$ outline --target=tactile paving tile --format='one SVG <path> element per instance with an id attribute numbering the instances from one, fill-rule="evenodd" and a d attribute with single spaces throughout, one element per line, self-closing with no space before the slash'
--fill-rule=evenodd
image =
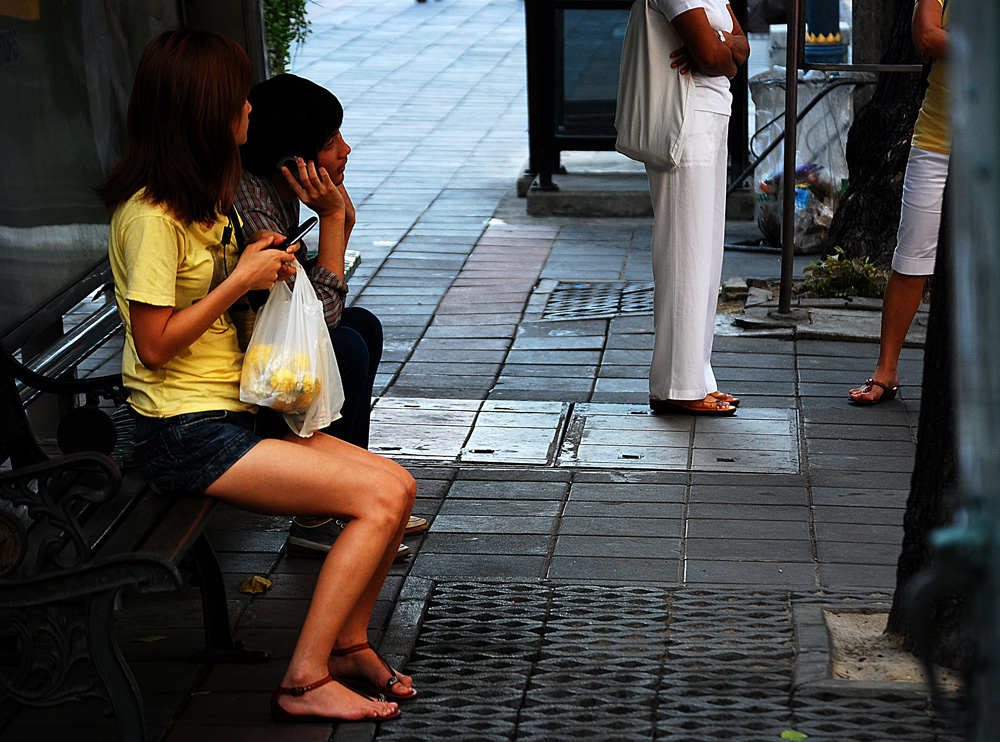
<path id="1" fill-rule="evenodd" d="M 813 738 L 826 739 L 848 739 L 859 742 L 880 742 L 884 740 L 898 740 L 902 742 L 927 742 L 936 739 L 932 731 L 927 700 L 913 696 L 885 693 L 870 697 L 856 697 L 846 698 L 826 693 L 813 695 L 799 696 L 792 702 L 792 712 L 795 719 L 795 728 Z"/>
<path id="2" fill-rule="evenodd" d="M 962 742 L 961 733 L 931 718 L 926 699 L 889 691 L 862 698 L 831 693 L 791 695 L 794 657 L 791 605 L 794 600 L 809 602 L 882 603 L 886 595 L 822 591 L 738 590 L 526 583 L 441 582 L 436 585 L 407 672 L 415 676 L 421 696 L 404 706 L 402 718 L 379 728 L 378 739 L 405 742 L 448 740 L 548 742 L 577 739 L 599 742 L 738 740 L 742 742 L 774 742 L 787 729 L 800 730 L 816 740 Z"/>
<path id="3" fill-rule="evenodd" d="M 651 313 L 653 300 L 653 282 L 572 283 L 559 282 L 548 297 L 541 319 L 566 320 L 606 318 L 626 314 Z"/>
<path id="4" fill-rule="evenodd" d="M 737 728 L 739 740 L 775 740 L 789 725 L 791 715 L 787 706 L 787 694 L 790 689 L 794 658 L 790 610 L 785 593 L 778 591 L 737 592 L 717 590 L 692 589 L 675 591 L 673 595 L 667 659 L 661 681 L 657 726 L 657 739 L 728 739 Z"/>

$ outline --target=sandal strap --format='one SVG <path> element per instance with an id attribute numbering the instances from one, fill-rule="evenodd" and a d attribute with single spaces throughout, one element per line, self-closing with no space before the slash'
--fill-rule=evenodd
<path id="1" fill-rule="evenodd" d="M 356 652 L 371 649 L 377 658 L 389 671 L 391 676 L 382 687 L 388 691 L 392 686 L 401 682 L 395 670 L 368 641 L 362 643 L 341 649 L 334 649 L 330 652 L 332 656 L 342 657 Z"/>
<path id="2" fill-rule="evenodd" d="M 296 697 L 304 695 L 305 693 L 320 687 L 334 680 L 331 674 L 313 683 L 303 686 L 287 687 L 279 685 L 276 690 L 280 694 L 291 695 Z"/>
<path id="3" fill-rule="evenodd" d="M 330 655 L 340 657 L 345 656 L 371 648 L 374 652 L 374 648 L 367 640 L 365 642 L 342 649 L 333 649 Z"/>
<path id="4" fill-rule="evenodd" d="M 868 378 L 865 382 L 863 386 L 863 393 L 869 393 L 874 386 L 878 386 L 885 392 L 891 391 L 891 388 L 887 385 L 877 381 L 872 378 Z"/>

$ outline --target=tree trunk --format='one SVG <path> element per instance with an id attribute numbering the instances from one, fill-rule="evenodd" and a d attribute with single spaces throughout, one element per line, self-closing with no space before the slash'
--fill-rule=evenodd
<path id="1" fill-rule="evenodd" d="M 912 128 L 919 110 L 922 94 L 919 73 L 881 73 L 872 98 L 857 113 L 848 134 L 846 155 L 849 171 L 849 186 L 834 216 L 828 235 L 826 250 L 830 254 L 835 246 L 841 246 L 849 257 L 870 257 L 876 264 L 888 266 L 894 248 L 900 210 L 903 176 L 908 155 Z M 892 28 L 886 48 L 881 60 L 881 64 L 920 64 L 920 58 L 912 42 L 911 22 L 914 0 L 885 0 L 892 8 Z"/>
<path id="2" fill-rule="evenodd" d="M 913 576 L 933 563 L 933 557 L 928 541 L 930 531 L 950 523 L 953 507 L 953 496 L 957 482 L 955 413 L 950 392 L 954 389 L 951 369 L 952 353 L 952 263 L 947 202 L 940 232 L 934 278 L 934 294 L 929 317 L 924 355 L 922 395 L 915 463 L 904 520 L 904 538 L 897 566 L 896 586 L 886 632 L 902 635 L 904 649 L 913 650 L 912 621 L 926 620 L 931 622 L 932 645 L 940 653 L 934 660 L 955 667 L 959 659 L 954 640 L 965 609 L 964 601 L 955 595 L 937 601 L 931 616 L 905 616 L 904 591 Z"/>

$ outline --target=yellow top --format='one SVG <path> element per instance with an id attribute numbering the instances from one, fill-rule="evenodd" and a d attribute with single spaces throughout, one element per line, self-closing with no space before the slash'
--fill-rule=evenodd
<path id="1" fill-rule="evenodd" d="M 914 129 L 912 146 L 923 150 L 945 154 L 950 154 L 947 76 L 947 63 L 941 59 L 933 61 L 928 78 L 928 85 Z M 948 8 L 944 8 L 944 22 L 947 26 Z M 943 7 L 945 0 L 939 0 Z"/>
<path id="2" fill-rule="evenodd" d="M 239 348 L 236 330 L 227 312 L 217 319 L 205 333 L 159 369 L 151 371 L 141 363 L 135 349 L 129 313 L 129 301 L 173 308 L 176 312 L 203 298 L 233 270 L 238 259 L 235 237 L 230 236 L 227 246 L 221 243 L 229 221 L 225 216 L 209 227 L 199 224 L 184 225 L 163 207 L 143 201 L 144 191 L 140 191 L 114 212 L 109 237 L 109 257 L 115 281 L 116 300 L 126 333 L 122 363 L 123 380 L 130 393 L 129 402 L 136 411 L 150 417 L 166 417 L 193 412 L 221 409 L 235 411 L 255 410 L 255 406 L 242 402 L 238 396 L 243 355 Z"/>

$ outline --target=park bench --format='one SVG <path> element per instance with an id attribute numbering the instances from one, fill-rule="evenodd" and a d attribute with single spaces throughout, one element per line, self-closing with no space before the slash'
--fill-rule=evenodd
<path id="1" fill-rule="evenodd" d="M 191 659 L 202 662 L 250 662 L 267 660 L 266 652 L 248 650 L 233 639 L 222 572 L 204 529 L 218 501 L 207 496 L 166 496 L 151 489 L 128 463 L 120 438 L 129 432 L 106 411 L 124 405 L 127 394 L 118 375 L 74 379 L 55 376 L 78 364 L 86 353 L 121 326 L 112 303 L 101 307 L 36 362 L 26 365 L 0 347 L 0 527 L 0 701 L 10 699 L 24 706 L 41 708 L 96 696 L 105 699 L 116 719 L 120 740 L 146 739 L 143 701 L 140 689 L 117 644 L 111 621 L 118 594 L 124 587 L 145 594 L 179 589 L 183 584 L 180 567 L 191 573 L 201 592 L 206 648 Z M 64 455 L 51 456 L 42 449 L 31 427 L 25 407 L 42 392 L 87 401 L 61 418 L 56 436 Z M 360 262 L 356 252 L 350 251 L 348 278 Z"/>
<path id="2" fill-rule="evenodd" d="M 246 650 L 232 638 L 223 573 L 203 529 L 218 501 L 204 496 L 166 496 L 152 490 L 133 469 L 116 463 L 107 455 L 115 439 L 115 423 L 95 405 L 100 395 L 122 404 L 126 396 L 119 377 L 62 380 L 39 376 L 3 350 L 0 358 L 0 459 L 9 460 L 11 469 L 0 472 L 0 654 L 0 694 L 26 706 L 43 707 L 97 696 L 108 701 L 122 740 L 145 740 L 144 708 L 139 688 L 117 645 L 111 620 L 118 592 L 127 587 L 141 594 L 180 589 L 183 583 L 179 567 L 189 569 L 201 591 L 206 647 L 194 660 L 209 662 L 265 661 L 266 653 Z M 62 418 L 58 437 L 78 450 L 63 456 L 48 457 L 35 441 L 15 380 L 42 392 L 87 396 L 89 402 Z M 80 666 L 89 661 L 101 682 L 93 683 L 93 673 Z M 81 450 L 90 441 L 105 452 Z"/>

